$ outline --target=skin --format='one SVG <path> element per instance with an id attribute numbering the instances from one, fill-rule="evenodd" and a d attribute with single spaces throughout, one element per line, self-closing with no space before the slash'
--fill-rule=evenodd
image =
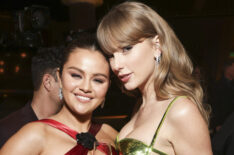
<path id="1" fill-rule="evenodd" d="M 129 46 L 122 49 L 117 49 L 113 54 L 110 60 L 111 67 L 113 71 L 121 80 L 128 91 L 137 88 L 142 92 L 143 102 L 140 108 L 129 122 L 121 130 L 119 134 L 119 140 L 123 139 L 127 137 L 139 140 L 148 145 L 150 144 L 160 121 L 169 104 L 174 99 L 172 98 L 167 100 L 159 101 L 156 96 L 156 93 L 154 89 L 154 73 L 157 72 L 157 65 L 154 60 L 154 57 L 160 55 L 160 43 L 158 37 L 156 36 L 152 39 L 147 39 L 129 48 Z M 212 155 L 209 133 L 208 128 L 196 105 L 187 98 L 183 97 L 176 100 L 168 113 L 164 122 L 158 134 L 157 139 L 154 145 L 154 148 L 171 155 Z"/>
<path id="2" fill-rule="evenodd" d="M 42 119 L 47 118 L 55 114 L 61 109 L 62 105 L 58 95 L 59 93 L 59 82 L 55 80 L 55 79 L 52 75 L 45 73 L 47 74 L 44 74 L 42 79 L 42 83 L 39 89 L 33 93 L 32 106 L 33 110 L 35 113 L 38 119 Z M 49 103 L 51 104 L 48 104 Z"/>
<path id="3" fill-rule="evenodd" d="M 76 48 L 70 55 L 66 64 L 65 62 L 61 78 L 59 78 L 60 86 L 62 87 L 65 104 L 59 113 L 50 118 L 58 121 L 79 132 L 87 132 L 91 124 L 92 111 L 97 108 L 102 102 L 105 97 L 109 84 L 109 67 L 108 63 L 102 55 L 96 51 L 89 51 L 91 50 Z M 63 155 L 76 145 L 76 141 L 63 132 L 48 125 L 41 123 L 29 123 L 20 130 L 4 145 L 0 152 L 1 155 L 10 155 L 21 154 L 28 155 L 37 154 L 44 155 L 59 154 Z M 105 123 L 95 137 L 98 141 L 114 145 L 113 142 L 118 132 Z M 78 97 L 83 95 L 83 99 L 82 98 Z M 102 154 L 100 151 L 98 154 Z"/>

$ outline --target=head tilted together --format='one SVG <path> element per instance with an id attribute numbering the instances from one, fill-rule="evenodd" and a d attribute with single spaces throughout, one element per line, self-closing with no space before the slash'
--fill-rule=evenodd
<path id="1" fill-rule="evenodd" d="M 138 2 L 125 2 L 118 5 L 113 8 L 104 16 L 99 25 L 97 32 L 97 36 L 100 46 L 106 54 L 111 55 L 119 49 L 130 45 L 134 45 L 140 42 L 145 39 L 153 38 L 156 36 L 159 38 L 161 55 L 160 64 L 157 68 L 157 70 L 154 81 L 155 81 L 155 89 L 157 98 L 162 99 L 166 99 L 170 98 L 174 96 L 183 95 L 190 97 L 198 106 L 205 119 L 207 120 L 207 116 L 202 106 L 203 93 L 199 83 L 192 77 L 193 65 L 184 48 L 172 29 L 164 19 L 156 12 L 145 4 Z"/>

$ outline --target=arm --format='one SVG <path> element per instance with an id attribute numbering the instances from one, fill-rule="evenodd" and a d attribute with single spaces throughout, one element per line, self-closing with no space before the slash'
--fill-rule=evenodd
<path id="1" fill-rule="evenodd" d="M 117 152 L 115 150 L 114 145 L 115 147 L 114 142 L 118 133 L 115 129 L 110 126 L 106 124 L 103 124 L 101 129 L 100 131 L 102 132 L 99 132 L 97 138 L 100 145 L 98 146 L 96 152 L 95 150 L 95 155 L 97 154 L 97 155 L 101 154 L 99 155 L 108 155 L 110 154 L 117 155 Z M 113 153 L 110 153 L 111 152 Z"/>
<path id="2" fill-rule="evenodd" d="M 10 155 L 21 154 L 25 155 L 40 154 L 41 151 L 43 147 L 43 131 L 42 133 L 39 127 L 38 129 L 38 124 L 34 123 L 31 123 L 26 125 L 22 128 L 6 142 L 3 146 L 0 151 L 0 155 Z"/>
<path id="3" fill-rule="evenodd" d="M 118 133 L 115 129 L 110 126 L 106 124 L 103 124 L 102 129 L 105 135 L 105 138 L 100 138 L 101 142 L 103 139 L 103 142 L 111 144 L 112 146 L 116 145 L 114 143 Z"/>
<path id="4" fill-rule="evenodd" d="M 178 100 L 178 103 L 174 103 L 170 116 L 170 120 L 172 125 L 172 135 L 173 135 L 171 139 L 172 145 L 174 146 L 175 154 L 182 155 L 212 155 L 212 152 L 210 139 L 208 127 L 198 109 L 196 105 L 186 98 Z"/>

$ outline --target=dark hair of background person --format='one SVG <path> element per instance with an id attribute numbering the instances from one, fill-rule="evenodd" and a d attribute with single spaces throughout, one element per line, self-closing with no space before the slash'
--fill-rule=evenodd
<path id="1" fill-rule="evenodd" d="M 57 81 L 56 71 L 60 66 L 62 55 L 61 48 L 64 48 L 62 47 L 51 47 L 49 48 L 42 48 L 38 50 L 38 52 L 32 59 L 31 69 L 32 75 L 33 86 L 35 91 L 38 90 L 42 82 L 42 78 L 45 73 L 48 73 L 52 75 L 55 79 Z"/>

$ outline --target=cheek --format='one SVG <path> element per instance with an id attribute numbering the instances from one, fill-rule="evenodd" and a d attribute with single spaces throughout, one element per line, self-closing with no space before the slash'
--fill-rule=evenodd
<path id="1" fill-rule="evenodd" d="M 77 84 L 75 83 L 78 83 L 74 81 L 70 76 L 64 75 L 62 80 L 62 84 L 63 90 L 73 90 Z"/>
<path id="2" fill-rule="evenodd" d="M 112 58 L 110 61 L 109 59 L 109 63 L 112 71 L 114 71 L 114 60 Z"/>
<path id="3" fill-rule="evenodd" d="M 145 64 L 146 60 L 142 55 L 137 54 L 133 54 L 133 55 L 129 57 L 126 59 L 126 63 L 127 67 L 131 68 L 129 69 L 135 69 L 133 70 L 140 68 Z"/>
<path id="4" fill-rule="evenodd" d="M 93 87 L 96 93 L 97 97 L 103 98 L 104 97 L 105 97 L 108 90 L 108 84 L 106 84 L 102 86 L 95 86 Z"/>

